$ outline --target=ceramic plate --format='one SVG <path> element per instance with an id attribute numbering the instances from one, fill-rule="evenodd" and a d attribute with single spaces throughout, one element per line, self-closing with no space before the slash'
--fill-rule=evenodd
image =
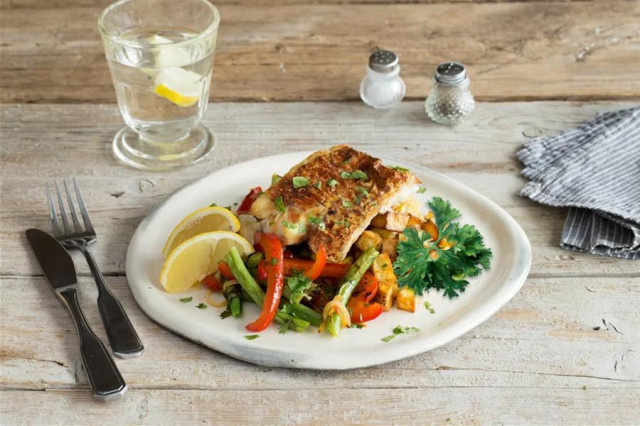
<path id="1" fill-rule="evenodd" d="M 221 319 L 219 308 L 199 309 L 195 306 L 204 301 L 206 291 L 200 288 L 177 294 L 166 293 L 161 287 L 158 278 L 163 261 L 161 250 L 172 228 L 188 213 L 214 202 L 222 206 L 237 204 L 251 188 L 257 186 L 268 187 L 273 173 L 283 174 L 311 152 L 300 152 L 257 159 L 216 171 L 182 188 L 172 195 L 142 221 L 134 234 L 127 253 L 126 272 L 132 292 L 141 309 L 157 323 L 186 338 L 233 357 L 259 365 L 311 369 L 346 369 L 370 366 L 409 357 L 439 347 L 469 331 L 490 317 L 517 293 L 527 277 L 531 261 L 531 248 L 525 233 L 512 217 L 492 201 L 456 181 L 422 167 L 390 161 L 384 163 L 406 166 L 421 179 L 427 191 L 419 196 L 425 200 L 437 195 L 449 200 L 462 214 L 461 222 L 476 225 L 494 254 L 490 270 L 473 279 L 461 297 L 450 301 L 434 291 L 424 295 L 436 311 L 432 315 L 420 302 L 414 314 L 393 308 L 361 329 L 343 329 L 339 338 L 332 338 L 327 334 L 320 335 L 315 332 L 279 334 L 276 326 L 271 326 L 255 340 L 247 340 L 244 326 L 258 315 L 258 307 L 245 302 L 243 318 Z M 398 336 L 387 343 L 382 341 L 396 325 L 418 327 L 419 332 Z M 192 302 L 182 303 L 179 298 L 193 297 Z"/>

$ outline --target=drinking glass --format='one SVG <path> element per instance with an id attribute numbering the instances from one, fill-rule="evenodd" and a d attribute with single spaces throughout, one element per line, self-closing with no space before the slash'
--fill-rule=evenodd
<path id="1" fill-rule="evenodd" d="M 107 7 L 100 15 L 98 24 L 117 97 L 119 108 L 126 124 L 113 138 L 113 151 L 117 159 L 130 166 L 148 170 L 165 170 L 193 164 L 205 158 L 214 148 L 215 140 L 213 133 L 200 123 L 207 106 L 217 33 L 220 19 L 217 9 L 206 0 L 120 0 Z"/>

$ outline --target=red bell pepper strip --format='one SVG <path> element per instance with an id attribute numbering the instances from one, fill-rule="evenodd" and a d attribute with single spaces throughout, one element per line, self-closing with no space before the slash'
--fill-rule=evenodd
<path id="1" fill-rule="evenodd" d="M 238 208 L 237 213 L 240 214 L 249 213 L 250 208 L 253 203 L 263 191 L 262 191 L 261 187 L 257 186 L 259 187 L 252 188 L 249 192 L 245 197 Z"/>
<path id="2" fill-rule="evenodd" d="M 220 272 L 226 279 L 231 280 L 235 279 L 235 278 L 228 264 L 223 261 L 220 261 L 218 265 L 218 269 Z"/>
<path id="3" fill-rule="evenodd" d="M 378 291 L 379 284 L 374 274 L 368 271 L 367 271 L 354 290 L 351 297 L 352 298 L 363 300 L 366 302 L 370 302 L 374 298 Z"/>
<path id="4" fill-rule="evenodd" d="M 351 297 L 347 303 L 347 308 L 351 313 L 351 319 L 352 323 L 363 323 L 377 318 L 383 311 L 383 307 L 381 304 L 373 302 L 368 302 L 362 299 Z"/>
<path id="5" fill-rule="evenodd" d="M 212 291 L 221 291 L 222 289 L 222 285 L 218 279 L 213 275 L 208 275 L 203 279 L 201 283 L 207 288 Z"/>
<path id="6" fill-rule="evenodd" d="M 268 276 L 265 261 L 264 263 L 264 260 L 259 262 L 257 269 L 257 277 L 259 281 L 266 281 Z"/>
<path id="7" fill-rule="evenodd" d="M 247 330 L 253 332 L 260 332 L 267 328 L 274 318 L 278 309 L 284 285 L 284 273 L 283 250 L 282 244 L 277 236 L 270 234 L 263 234 L 260 242 L 265 251 L 265 264 L 267 271 L 267 289 L 261 312 L 258 318 L 253 322 L 246 326 Z"/>
<path id="8" fill-rule="evenodd" d="M 325 267 L 326 263 L 327 256 L 325 247 L 322 244 L 317 251 L 315 260 L 311 266 L 305 270 L 305 276 L 311 280 L 311 281 L 315 281 L 321 274 Z"/>
<path id="9" fill-rule="evenodd" d="M 284 272 L 286 276 L 291 276 L 294 271 L 308 271 L 313 265 L 315 261 L 300 259 L 284 259 Z M 327 263 L 326 262 L 319 276 L 329 278 L 342 278 L 347 272 L 351 264 Z"/>

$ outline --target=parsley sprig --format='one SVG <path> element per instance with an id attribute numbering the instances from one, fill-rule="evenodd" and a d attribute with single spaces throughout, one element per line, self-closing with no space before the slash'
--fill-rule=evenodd
<path id="1" fill-rule="evenodd" d="M 461 225 L 454 221 L 460 217 L 460 212 L 451 206 L 450 202 L 435 196 L 428 204 L 434 215 L 439 237 L 434 241 L 428 233 L 411 228 L 405 229 L 404 235 L 407 239 L 398 244 L 398 258 L 394 263 L 394 267 L 400 286 L 407 286 L 413 289 L 418 295 L 429 289 L 443 290 L 445 295 L 452 299 L 459 296 L 469 283 L 465 278 L 476 276 L 490 267 L 491 250 L 484 245 L 483 237 L 473 225 Z"/>

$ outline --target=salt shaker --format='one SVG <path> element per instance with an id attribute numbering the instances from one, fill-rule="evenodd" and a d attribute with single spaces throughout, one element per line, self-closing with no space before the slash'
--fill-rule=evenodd
<path id="1" fill-rule="evenodd" d="M 425 106 L 426 112 L 431 119 L 438 123 L 446 125 L 454 125 L 460 122 L 462 118 L 468 115 L 474 110 L 475 102 L 469 87 L 470 82 L 464 66 L 456 62 L 448 62 L 438 66 L 435 74 L 433 87 L 426 101 Z"/>
<path id="2" fill-rule="evenodd" d="M 383 50 L 379 50 L 372 53 L 369 58 L 369 64 L 366 77 L 362 81 L 360 87 L 360 96 L 364 103 L 376 109 L 385 109 L 390 108 L 400 103 L 404 97 L 406 88 L 405 84 L 400 76 L 400 68 L 398 58 L 396 54 L 390 51 Z"/>

